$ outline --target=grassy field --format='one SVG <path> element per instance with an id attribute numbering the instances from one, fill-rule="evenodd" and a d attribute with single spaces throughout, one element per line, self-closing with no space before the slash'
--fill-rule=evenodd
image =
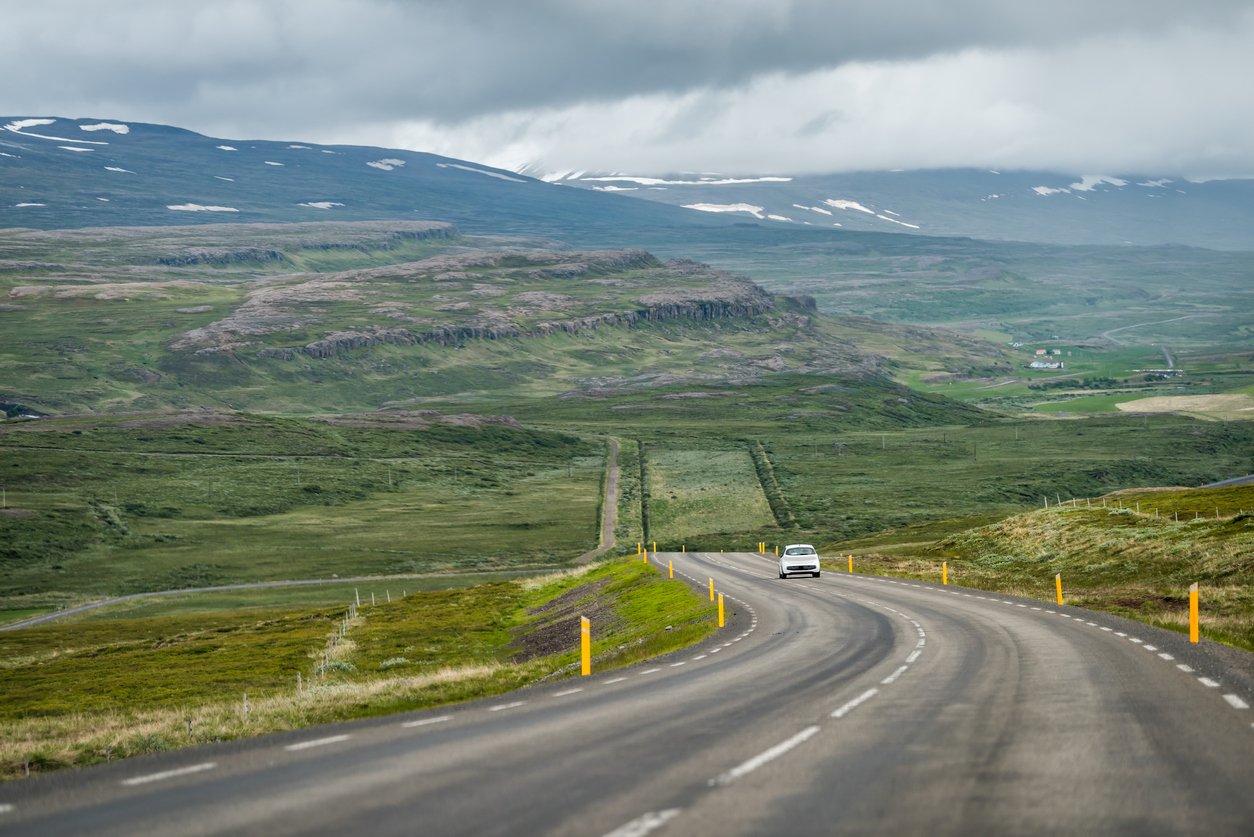
<path id="1" fill-rule="evenodd" d="M 1254 485 L 1228 488 L 1126 492 L 1018 515 L 971 529 L 953 525 L 926 530 L 912 529 L 825 545 L 829 552 L 856 552 L 859 571 L 939 580 L 941 561 L 948 560 L 950 583 L 1053 601 L 1055 573 L 1062 575 L 1067 603 L 1112 612 L 1175 630 L 1188 630 L 1188 587 L 1196 581 L 1201 587 L 1201 630 L 1209 638 L 1254 651 Z"/>
<path id="2" fill-rule="evenodd" d="M 200 417 L 190 422 L 135 418 L 47 420 L 0 431 L 0 459 L 9 513 L 0 517 L 0 596 L 9 608 L 67 604 L 78 598 L 240 582 L 562 565 L 597 544 L 599 489 L 605 465 L 603 445 L 568 434 L 467 419 L 442 424 L 437 417 L 366 426 L 261 416 Z M 567 498 L 559 505 L 545 501 L 553 493 Z"/>
<path id="3" fill-rule="evenodd" d="M 348 604 L 332 608 L 283 608 L 259 616 L 253 608 L 157 614 L 133 613 L 0 634 L 0 660 L 5 686 L 0 692 L 0 778 L 18 778 L 28 763 L 34 772 L 314 724 L 426 707 L 499 693 L 552 675 L 569 676 L 577 665 L 579 615 L 592 618 L 594 670 L 603 670 L 688 645 L 714 630 L 711 604 L 684 583 L 667 581 L 655 568 L 620 558 L 563 574 L 439 591 L 416 592 L 359 608 L 339 639 Z M 303 691 L 297 691 L 296 673 L 301 671 Z"/>
<path id="4" fill-rule="evenodd" d="M 675 450 L 650 447 L 648 451 L 650 486 L 650 541 L 657 541 L 659 549 L 673 551 L 686 545 L 691 549 L 716 548 L 714 544 L 723 543 L 743 531 L 773 526 L 771 511 L 754 471 L 753 463 L 747 450 Z"/>

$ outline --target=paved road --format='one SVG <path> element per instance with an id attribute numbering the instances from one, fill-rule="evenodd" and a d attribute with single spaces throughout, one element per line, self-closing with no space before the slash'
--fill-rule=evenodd
<path id="1" fill-rule="evenodd" d="M 731 621 L 714 639 L 690 650 L 624 670 L 532 687 L 497 699 L 123 762 L 0 786 L 0 832 L 19 834 L 532 834 L 585 835 L 1186 833 L 1249 834 L 1254 818 L 1254 657 L 1118 619 L 975 591 L 834 573 L 815 579 L 778 580 L 771 560 L 753 555 L 688 554 L 659 555 L 703 587 L 710 575 L 731 598 Z"/>

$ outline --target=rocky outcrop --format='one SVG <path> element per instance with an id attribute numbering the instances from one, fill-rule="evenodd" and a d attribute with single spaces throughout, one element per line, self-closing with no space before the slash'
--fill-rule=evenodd
<path id="1" fill-rule="evenodd" d="M 287 257 L 279 250 L 251 247 L 238 249 L 210 248 L 191 249 L 178 253 L 159 257 L 156 262 L 161 265 L 178 267 L 194 265 L 222 265 L 240 263 L 266 263 L 287 262 Z"/>

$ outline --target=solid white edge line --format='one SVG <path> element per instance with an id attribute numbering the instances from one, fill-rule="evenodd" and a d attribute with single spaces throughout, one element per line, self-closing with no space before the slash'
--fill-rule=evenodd
<path id="1" fill-rule="evenodd" d="M 676 808 L 655 812 L 649 812 L 604 835 L 604 837 L 643 837 L 661 826 L 681 813 L 681 809 Z"/>
<path id="2" fill-rule="evenodd" d="M 835 718 L 839 718 L 843 717 L 859 705 L 879 693 L 877 688 L 871 688 L 857 697 L 851 700 L 831 713 L 830 717 Z"/>
<path id="3" fill-rule="evenodd" d="M 492 712 L 496 712 L 516 708 L 525 704 L 525 701 L 514 701 L 509 703 L 496 705 L 496 706 L 489 707 L 487 711 Z"/>
<path id="4" fill-rule="evenodd" d="M 581 686 L 577 688 L 573 688 L 561 691 L 554 694 L 554 697 L 562 697 L 581 692 L 584 690 Z"/>
<path id="5" fill-rule="evenodd" d="M 345 734 L 341 734 L 287 745 L 283 748 L 288 751 L 297 751 L 341 742 L 349 739 L 351 735 Z"/>
<path id="6" fill-rule="evenodd" d="M 1237 695 L 1233 694 L 1224 694 L 1223 697 L 1234 709 L 1248 709 L 1249 705 Z"/>
<path id="7" fill-rule="evenodd" d="M 412 728 L 430 725 L 438 723 L 446 722 L 452 719 L 452 715 L 446 715 L 433 718 L 421 719 L 402 723 L 401 726 L 405 728 Z"/>
<path id="8" fill-rule="evenodd" d="M 199 764 L 128 778 L 119 783 L 125 786 L 134 786 L 204 771 L 213 769 L 217 766 L 215 762 L 205 762 Z"/>
<path id="9" fill-rule="evenodd" d="M 727 785 L 783 755 L 821 731 L 818 725 L 812 725 L 786 740 L 768 749 L 715 778 L 710 780 L 710 785 Z"/>

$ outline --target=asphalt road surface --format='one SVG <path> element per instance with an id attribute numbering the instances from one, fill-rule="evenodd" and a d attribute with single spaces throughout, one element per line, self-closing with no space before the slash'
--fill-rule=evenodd
<path id="1" fill-rule="evenodd" d="M 0 787 L 0 833 L 52 835 L 111 834 L 735 835 L 740 834 L 1254 834 L 1254 656 L 1111 617 L 971 590 L 826 571 L 820 579 L 777 579 L 773 559 L 746 554 L 660 555 L 704 590 L 709 576 L 729 598 L 729 624 L 701 646 L 630 668 L 539 685 L 501 697 L 452 707 L 217 745 L 35 778 Z"/>

